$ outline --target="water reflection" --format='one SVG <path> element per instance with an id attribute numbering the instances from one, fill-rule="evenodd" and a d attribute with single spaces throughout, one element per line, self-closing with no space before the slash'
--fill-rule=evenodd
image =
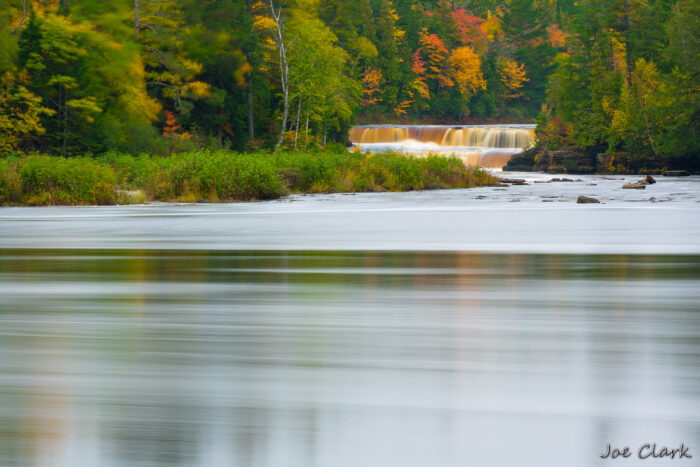
<path id="1" fill-rule="evenodd" d="M 609 442 L 634 447 L 646 442 L 690 445 L 692 454 L 700 456 L 700 260 L 699 256 L 553 255 L 342 252 L 229 252 L 66 250 L 0 250 L 0 466 L 446 466 L 489 465 L 578 466 L 602 464 L 598 456 Z"/>

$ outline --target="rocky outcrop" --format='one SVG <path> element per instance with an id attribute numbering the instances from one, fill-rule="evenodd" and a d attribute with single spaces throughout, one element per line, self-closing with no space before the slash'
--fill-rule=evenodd
<path id="1" fill-rule="evenodd" d="M 571 149 L 567 150 L 549 151 L 540 155 L 539 159 L 535 165 L 535 170 L 558 174 L 588 174 L 596 172 L 596 161 L 594 157 L 586 153 Z"/>
<path id="2" fill-rule="evenodd" d="M 503 171 L 518 171 L 529 172 L 534 171 L 535 161 L 536 156 L 540 153 L 534 148 L 530 148 L 520 153 L 513 155 L 504 168 Z"/>
<path id="3" fill-rule="evenodd" d="M 659 174 L 667 167 L 668 161 L 659 157 L 637 156 L 626 153 L 618 153 L 610 154 L 605 153 L 597 155 L 597 161 L 600 173 L 608 173 L 606 174 L 619 173 L 635 174 L 648 173 Z"/>
<path id="4" fill-rule="evenodd" d="M 691 156 L 682 157 L 666 158 L 659 156 L 642 156 L 626 153 L 621 153 L 607 154 L 597 154 L 598 169 L 599 173 L 644 174 L 662 174 L 666 176 L 685 176 L 690 175 L 690 172 L 697 173 L 700 168 L 700 158 Z"/>
<path id="5" fill-rule="evenodd" d="M 595 156 L 584 152 L 576 148 L 569 148 L 553 151 L 549 151 L 538 148 L 531 148 L 513 156 L 503 169 L 505 171 L 539 171 L 560 174 L 588 174 L 592 173 L 609 174 L 662 174 L 666 176 L 687 176 L 691 173 L 700 173 L 700 157 L 694 156 L 671 158 L 666 158 L 659 156 L 639 156 L 627 153 L 600 153 Z"/>
<path id="6" fill-rule="evenodd" d="M 514 155 L 503 169 L 505 171 L 541 171 L 556 174 L 588 174 L 596 172 L 596 162 L 595 158 L 589 154 L 573 149 L 550 151 L 542 151 L 535 148 L 531 148 L 519 154 Z"/>

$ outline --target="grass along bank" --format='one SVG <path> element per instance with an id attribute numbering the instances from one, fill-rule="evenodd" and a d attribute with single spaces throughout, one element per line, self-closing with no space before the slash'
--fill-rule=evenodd
<path id="1" fill-rule="evenodd" d="M 228 151 L 180 153 L 169 157 L 136 156 L 111 152 L 97 158 L 80 157 L 70 158 L 37 155 L 0 160 L 0 204 L 37 206 L 58 205 L 100 205 L 141 203 L 151 201 L 194 202 L 219 202 L 276 199 L 290 193 L 312 193 L 398 191 L 485 186 L 498 184 L 498 180 L 485 171 L 467 167 L 458 158 L 438 156 L 417 157 L 394 154 L 328 153 L 237 153 Z"/>

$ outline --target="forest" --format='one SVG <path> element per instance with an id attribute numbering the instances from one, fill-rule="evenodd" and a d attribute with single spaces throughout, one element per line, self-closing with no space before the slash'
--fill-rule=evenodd
<path id="1" fill-rule="evenodd" d="M 201 149 L 245 151 L 285 149 L 310 151 L 345 145 L 349 128 L 358 123 L 404 122 L 410 123 L 537 122 L 538 145 L 550 148 L 573 146 L 590 152 L 623 152 L 664 157 L 696 157 L 700 149 L 699 2 L 692 0 L 353 0 L 0 0 L 0 155 L 42 154 L 96 156 L 111 151 L 138 154 L 164 155 Z"/>

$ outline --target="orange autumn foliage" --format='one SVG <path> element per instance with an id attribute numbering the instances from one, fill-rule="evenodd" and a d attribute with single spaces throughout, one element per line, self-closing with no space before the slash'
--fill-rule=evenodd
<path id="1" fill-rule="evenodd" d="M 567 35 L 561 30 L 557 24 L 552 24 L 546 28 L 551 46 L 557 48 L 564 48 Z"/>
<path id="2" fill-rule="evenodd" d="M 437 34 L 428 34 L 425 29 L 421 35 L 420 42 L 422 51 L 426 54 L 428 67 L 426 77 L 431 79 L 435 79 L 439 82 L 440 86 L 451 87 L 455 85 L 450 77 L 444 72 L 447 59 L 449 53 L 444 44 Z"/>
<path id="3" fill-rule="evenodd" d="M 360 104 L 365 107 L 383 101 L 378 95 L 380 86 L 383 76 L 380 70 L 372 68 L 368 68 L 364 73 L 363 82 L 363 97 Z"/>
<path id="4" fill-rule="evenodd" d="M 401 101 L 398 105 L 398 106 L 393 109 L 397 116 L 400 115 L 407 114 L 407 113 L 406 109 L 409 108 L 414 101 L 413 99 L 409 99 L 407 100 Z"/>
<path id="5" fill-rule="evenodd" d="M 162 136 L 171 139 L 179 138 L 184 139 L 190 139 L 191 135 L 187 132 L 181 133 L 176 133 L 181 129 L 181 125 L 177 125 L 177 120 L 173 112 L 166 110 L 165 109 L 164 113 L 166 117 L 165 124 L 163 128 Z"/>
<path id="6" fill-rule="evenodd" d="M 451 11 L 451 15 L 458 28 L 461 42 L 465 45 L 483 41 L 486 37 L 486 31 L 481 25 L 487 21 L 480 17 L 466 12 L 465 7 Z"/>
<path id="7" fill-rule="evenodd" d="M 417 50 L 413 55 L 413 60 L 412 71 L 417 77 L 412 81 L 411 86 L 418 92 L 420 96 L 426 99 L 430 99 L 430 94 L 429 89 L 425 80 L 425 76 L 426 70 L 425 63 L 421 55 L 420 50 Z M 413 93 L 410 91 L 411 97 L 413 97 Z"/>

